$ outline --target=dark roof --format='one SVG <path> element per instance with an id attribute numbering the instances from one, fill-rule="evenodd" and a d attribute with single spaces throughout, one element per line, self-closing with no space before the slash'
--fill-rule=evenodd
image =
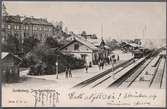
<path id="1" fill-rule="evenodd" d="M 21 23 L 21 20 L 20 16 L 16 15 L 18 16 L 8 15 L 10 16 L 4 16 L 4 19 L 6 22 L 10 22 Z"/>
<path id="2" fill-rule="evenodd" d="M 2 52 L 1 54 L 1 58 L 2 60 L 8 56 L 9 55 L 19 60 L 20 61 L 22 61 L 22 59 L 18 56 L 8 52 Z"/>
<path id="3" fill-rule="evenodd" d="M 27 17 L 21 22 L 29 24 L 36 24 L 47 25 L 51 25 L 53 24 L 49 22 L 45 19 L 39 18 L 35 18 Z"/>

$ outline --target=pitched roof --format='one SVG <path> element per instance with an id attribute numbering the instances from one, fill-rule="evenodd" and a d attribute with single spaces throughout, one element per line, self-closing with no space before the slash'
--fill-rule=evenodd
<path id="1" fill-rule="evenodd" d="M 10 54 L 11 55 L 15 57 L 16 58 L 21 61 L 22 59 L 16 55 L 14 55 L 8 52 L 2 52 L 1 55 L 1 59 L 3 59 Z"/>
<path id="2" fill-rule="evenodd" d="M 27 17 L 21 22 L 29 24 L 38 24 L 47 25 L 51 25 L 53 24 L 49 22 L 45 19 L 39 18 L 35 18 Z"/>
<path id="3" fill-rule="evenodd" d="M 99 39 L 88 39 L 90 43 L 91 42 L 93 45 L 98 46 L 99 46 L 101 42 L 101 40 Z"/>
<path id="4" fill-rule="evenodd" d="M 1 55 L 1 59 L 5 58 L 9 53 L 7 52 L 2 52 Z"/>
<path id="5" fill-rule="evenodd" d="M 68 46 L 77 41 L 78 42 L 79 42 L 93 50 L 98 50 L 98 48 L 94 45 L 88 41 L 79 37 L 75 37 L 74 40 L 69 43 L 63 47 L 59 49 L 61 50 Z"/>
<path id="6" fill-rule="evenodd" d="M 17 16 L 11 15 L 6 15 L 8 16 L 4 16 L 4 20 L 7 22 L 10 22 L 21 23 L 21 19 L 20 16 L 16 15 Z"/>

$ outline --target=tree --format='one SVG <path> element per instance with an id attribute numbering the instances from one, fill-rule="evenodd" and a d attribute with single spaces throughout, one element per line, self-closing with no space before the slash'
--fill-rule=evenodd
<path id="1" fill-rule="evenodd" d="M 55 26 L 58 31 L 62 30 L 63 28 L 63 22 L 61 20 L 60 22 L 56 22 Z"/>
<path id="2" fill-rule="evenodd" d="M 86 40 L 87 38 L 86 34 L 87 35 L 86 31 L 82 31 L 81 36 L 85 38 Z"/>
<path id="3" fill-rule="evenodd" d="M 112 41 L 107 41 L 107 45 L 109 45 L 112 50 L 113 50 L 119 47 L 119 44 L 117 40 L 115 39 L 110 40 Z"/>
<path id="4" fill-rule="evenodd" d="M 7 38 L 7 40 L 4 46 L 5 46 L 6 51 L 16 54 L 18 54 L 20 49 L 20 45 L 19 40 L 15 37 L 11 35 Z"/>
<path id="5" fill-rule="evenodd" d="M 82 31 L 81 36 L 85 36 L 87 34 L 86 31 Z"/>
<path id="6" fill-rule="evenodd" d="M 45 45 L 49 47 L 50 48 L 55 48 L 59 47 L 59 45 L 57 41 L 58 40 L 56 40 L 52 37 L 47 37 L 46 42 L 45 40 Z"/>
<path id="7" fill-rule="evenodd" d="M 37 45 L 40 41 L 37 39 L 33 37 L 27 37 L 29 38 L 24 38 L 23 47 L 23 52 L 26 53 L 32 50 L 33 48 L 33 47 L 37 46 Z"/>
<path id="8" fill-rule="evenodd" d="M 134 43 L 141 45 L 141 39 L 134 39 Z"/>

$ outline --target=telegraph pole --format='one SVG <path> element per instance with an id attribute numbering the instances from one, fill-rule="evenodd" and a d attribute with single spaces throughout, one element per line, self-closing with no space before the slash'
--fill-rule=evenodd
<path id="1" fill-rule="evenodd" d="M 147 26 L 145 25 L 143 29 L 143 36 L 142 34 L 143 38 L 144 40 L 146 29 L 147 31 Z"/>
<path id="2" fill-rule="evenodd" d="M 3 76 L 1 66 L 2 65 L 1 62 L 1 58 L 2 48 L 2 44 L 1 46 L 2 42 L 1 39 L 2 41 L 2 23 L 3 21 L 2 20 L 3 14 L 1 13 L 0 22 L 0 84 L 1 82 L 0 89 L 0 94 L 2 91 L 2 74 Z M 1 1 L 0 3 L 0 6 L 3 7 L 2 5 L 3 5 Z M 2 8 L 0 8 L 0 13 L 1 11 L 2 12 Z M 0 102 L 1 101 L 3 100 L 0 98 Z M 0 103 L 1 106 L 1 102 Z"/>
<path id="3" fill-rule="evenodd" d="M 101 37 L 103 40 L 103 24 L 101 24 Z"/>

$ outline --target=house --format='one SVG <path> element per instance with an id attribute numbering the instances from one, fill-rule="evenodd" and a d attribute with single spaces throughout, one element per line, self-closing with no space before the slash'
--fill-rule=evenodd
<path id="1" fill-rule="evenodd" d="M 59 50 L 61 50 L 63 54 L 70 55 L 83 60 L 87 63 L 92 64 L 93 64 L 97 63 L 98 57 L 98 48 L 94 45 L 92 44 L 88 41 L 82 38 L 76 36 L 73 40 L 66 45 Z"/>
<path id="2" fill-rule="evenodd" d="M 19 78 L 19 63 L 23 60 L 17 56 L 12 54 L 8 52 L 2 52 L 1 55 L 1 66 L 2 76 L 3 82 L 13 82 L 18 80 Z"/>

